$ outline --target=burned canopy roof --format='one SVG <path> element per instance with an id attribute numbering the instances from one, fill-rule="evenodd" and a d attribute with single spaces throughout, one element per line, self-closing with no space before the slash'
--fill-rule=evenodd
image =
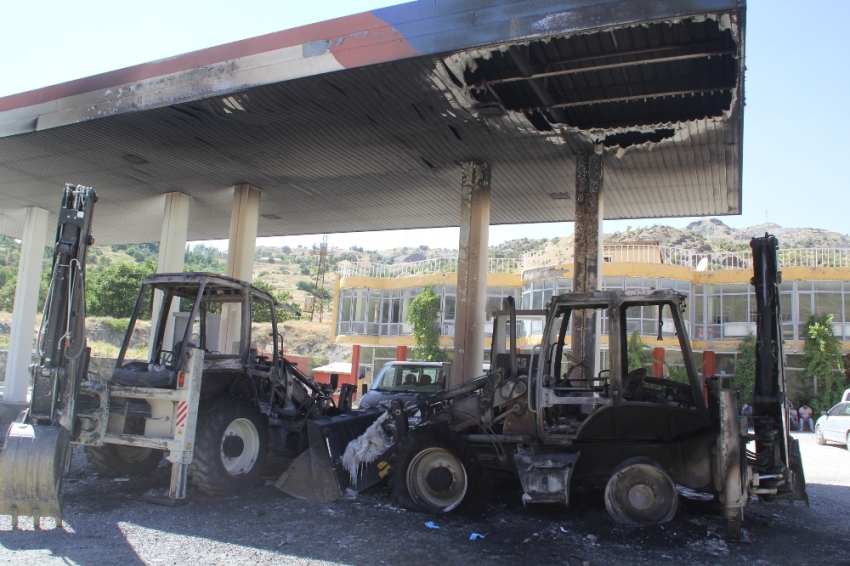
<path id="1" fill-rule="evenodd" d="M 562 124 L 584 130 L 624 128 L 670 124 L 719 117 L 731 110 L 739 77 L 738 48 L 728 21 L 724 26 L 718 19 L 691 18 L 672 22 L 656 22 L 596 32 L 557 37 L 496 49 L 476 58 L 464 71 L 463 81 L 471 87 L 479 113 L 499 114 L 504 109 L 521 112 L 541 131 L 552 131 L 552 124 Z M 657 128 L 658 136 L 616 134 L 624 147 L 643 138 L 657 142 L 673 133 L 672 128 Z"/>
<path id="2" fill-rule="evenodd" d="M 632 218 L 740 213 L 744 27 L 744 9 L 741 0 L 515 1 L 473 0 L 407 4 L 269 35 L 0 99 L 0 210 L 3 233 L 19 237 L 26 205 L 53 209 L 64 181 L 94 186 L 101 196 L 95 227 L 100 244 L 157 241 L 160 230 L 162 194 L 177 190 L 193 196 L 189 239 L 227 238 L 233 184 L 250 183 L 262 189 L 259 236 L 458 225 L 462 161 L 479 158 L 492 164 L 491 224 L 573 220 L 574 154 L 605 147 L 605 218 Z"/>

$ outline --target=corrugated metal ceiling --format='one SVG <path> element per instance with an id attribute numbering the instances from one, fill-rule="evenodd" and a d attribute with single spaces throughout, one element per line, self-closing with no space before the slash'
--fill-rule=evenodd
<path id="1" fill-rule="evenodd" d="M 440 83 L 449 57 L 421 57 L 256 87 L 243 92 L 0 139 L 0 210 L 3 234 L 20 235 L 24 205 L 56 209 L 60 187 L 67 181 L 94 186 L 101 195 L 94 227 L 99 243 L 133 243 L 159 240 L 163 193 L 179 190 L 194 197 L 188 237 L 195 239 L 227 238 L 233 185 L 248 182 L 262 189 L 260 236 L 453 226 L 458 225 L 461 161 L 474 158 L 490 161 L 493 170 L 491 224 L 572 221 L 574 201 L 550 198 L 551 193 L 574 193 L 574 155 L 609 135 L 605 175 L 605 217 L 615 219 L 740 213 L 741 109 L 731 93 L 741 93 L 741 53 L 729 30 L 722 31 L 713 19 L 608 30 L 515 46 L 529 66 L 525 73 L 506 47 L 494 47 L 488 59 L 478 50 L 464 59 L 478 65 L 448 90 Z M 534 78 L 534 74 L 625 62 L 634 64 Z M 734 50 L 724 55 L 645 63 L 645 59 Z M 652 93 L 706 89 L 687 97 L 651 97 Z M 647 98 L 616 102 L 603 100 L 647 94 Z M 641 124 L 638 132 L 608 129 Z M 593 101 L 603 102 L 563 107 L 565 103 Z M 483 83 L 512 77 L 523 79 L 510 82 Z M 548 102 L 540 97 L 541 87 L 552 97 Z M 616 157 L 619 144 L 630 148 Z"/>

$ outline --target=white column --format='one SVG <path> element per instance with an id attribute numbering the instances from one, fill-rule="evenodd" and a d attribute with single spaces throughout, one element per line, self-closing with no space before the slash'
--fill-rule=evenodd
<path id="1" fill-rule="evenodd" d="M 28 207 L 26 211 L 16 288 L 4 389 L 4 402 L 26 402 L 29 379 L 28 367 L 31 363 L 36 315 L 45 246 L 47 237 L 48 211 L 37 207 Z"/>
<path id="2" fill-rule="evenodd" d="M 483 374 L 485 315 L 487 284 L 488 247 L 490 208 L 490 167 L 486 162 L 463 162 L 457 282 L 457 295 L 453 365 L 451 375 L 452 386 L 471 380 Z"/>
<path id="3" fill-rule="evenodd" d="M 164 210 L 158 256 L 157 273 L 179 273 L 183 271 L 188 231 L 189 215 L 191 204 L 191 197 L 178 191 L 165 194 Z M 170 350 L 173 343 L 174 319 L 173 314 L 178 308 L 176 302 L 172 302 L 168 315 L 163 342 L 163 349 Z M 158 315 L 163 297 L 161 292 L 157 291 L 154 297 L 151 324 L 151 347 L 154 341 Z"/>
<path id="4" fill-rule="evenodd" d="M 261 190 L 248 184 L 235 186 L 231 218 L 226 271 L 227 276 L 250 282 L 253 280 L 253 267 L 258 225 Z M 223 353 L 237 353 L 234 349 L 234 344 L 240 341 L 241 309 L 239 305 L 225 305 L 222 310 L 222 315 L 219 351 Z"/>

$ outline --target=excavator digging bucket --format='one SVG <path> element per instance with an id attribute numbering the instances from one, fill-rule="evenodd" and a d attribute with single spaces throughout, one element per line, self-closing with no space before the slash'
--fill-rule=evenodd
<path id="1" fill-rule="evenodd" d="M 340 499 L 348 488 L 360 491 L 378 483 L 388 471 L 388 464 L 383 456 L 361 466 L 354 479 L 344 465 L 343 458 L 350 442 L 362 436 L 386 412 L 377 408 L 360 411 L 356 410 L 347 412 L 337 416 L 318 419 L 307 423 L 308 449 L 295 459 L 288 469 L 282 474 L 275 484 L 277 488 L 296 498 L 328 502 Z"/>
<path id="2" fill-rule="evenodd" d="M 0 515 L 11 515 L 13 526 L 17 526 L 19 516 L 32 516 L 36 528 L 40 527 L 40 520 L 44 517 L 54 517 L 58 526 L 62 525 L 60 496 L 69 442 L 69 435 L 66 429 L 53 425 L 33 425 L 16 422 L 9 426 L 0 457 Z"/>

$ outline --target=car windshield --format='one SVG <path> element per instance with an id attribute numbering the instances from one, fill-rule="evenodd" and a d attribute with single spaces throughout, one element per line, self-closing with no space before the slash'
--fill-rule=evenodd
<path id="1" fill-rule="evenodd" d="M 377 391 L 394 392 L 409 392 L 424 393 L 441 391 L 444 386 L 444 373 L 441 367 L 394 366 L 388 365 L 383 368 L 377 379 L 373 389 Z"/>

